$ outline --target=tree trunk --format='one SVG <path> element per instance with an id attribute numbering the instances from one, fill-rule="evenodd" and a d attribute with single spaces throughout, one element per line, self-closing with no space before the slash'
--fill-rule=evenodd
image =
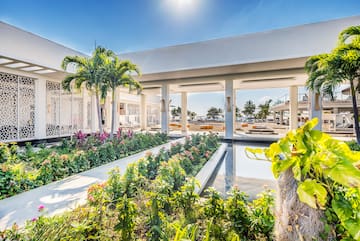
<path id="1" fill-rule="evenodd" d="M 96 101 L 97 109 L 98 119 L 99 133 L 101 134 L 103 133 L 102 122 L 101 113 L 101 109 L 99 95 L 98 93 L 94 93 L 96 94 Z"/>
<path id="2" fill-rule="evenodd" d="M 329 233 L 325 239 L 324 238 L 325 230 L 323 221 L 325 217 L 324 211 L 318 209 L 314 209 L 303 203 L 299 199 L 297 193 L 298 182 L 293 177 L 292 169 L 289 169 L 282 173 L 277 181 L 278 185 L 276 209 L 276 218 L 275 231 L 276 241 L 292 241 L 296 240 L 301 241 L 311 241 L 315 240 L 320 241 L 329 241 L 336 240 L 332 233 Z"/>
<path id="3" fill-rule="evenodd" d="M 354 124 L 356 136 L 357 143 L 360 144 L 360 133 L 359 122 L 358 109 L 357 104 L 356 93 L 354 85 L 353 79 L 350 80 L 351 91 L 352 101 L 354 116 Z"/>
<path id="4" fill-rule="evenodd" d="M 112 117 L 111 126 L 110 139 L 113 139 L 115 128 L 116 123 L 115 122 L 116 118 L 115 114 L 116 116 L 116 104 L 115 100 L 116 102 L 115 93 L 115 89 L 112 89 Z"/>

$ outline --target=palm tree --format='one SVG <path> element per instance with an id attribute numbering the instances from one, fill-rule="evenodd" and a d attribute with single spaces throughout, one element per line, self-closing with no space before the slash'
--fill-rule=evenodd
<path id="1" fill-rule="evenodd" d="M 244 110 L 242 111 L 244 115 L 246 115 L 248 117 L 254 116 L 253 115 L 255 111 L 256 107 L 256 106 L 254 102 L 250 100 L 249 100 L 245 102 L 244 106 Z"/>
<path id="2" fill-rule="evenodd" d="M 212 107 L 208 110 L 207 114 L 207 118 L 212 118 L 210 119 L 215 120 L 217 116 L 218 117 L 222 112 L 222 109 L 220 108 Z"/>
<path id="3" fill-rule="evenodd" d="M 310 90 L 323 95 L 327 95 L 334 99 L 334 91 L 339 85 L 347 81 L 350 81 L 350 91 L 352 99 L 352 104 L 354 115 L 354 124 L 357 142 L 360 144 L 360 132 L 358 111 L 356 94 L 360 89 L 359 76 L 360 78 L 360 26 L 353 26 L 342 31 L 339 35 L 339 40 L 337 46 L 328 54 L 322 54 L 310 57 L 305 64 L 305 69 L 309 75 L 306 85 Z"/>
<path id="4" fill-rule="evenodd" d="M 259 119 L 265 120 L 268 115 L 269 115 L 270 111 L 270 105 L 272 101 L 271 99 L 268 100 L 264 102 L 266 103 L 262 104 L 259 104 L 259 109 L 260 109 L 258 113 Z"/>
<path id="5" fill-rule="evenodd" d="M 193 121 L 194 119 L 197 115 L 197 113 L 192 111 L 187 111 L 187 115 L 191 118 L 189 119 Z"/>
<path id="6" fill-rule="evenodd" d="M 73 56 L 66 56 L 63 60 L 61 66 L 65 71 L 70 64 L 76 66 L 76 72 L 68 75 L 65 78 L 62 82 L 62 87 L 64 90 L 71 91 L 73 81 L 76 89 L 80 89 L 85 84 L 86 89 L 90 91 L 95 94 L 98 118 L 99 131 L 101 135 L 103 132 L 101 117 L 100 98 L 104 99 L 106 96 L 106 92 L 102 91 L 104 84 L 104 75 L 103 70 L 104 64 L 107 58 L 111 56 L 112 52 L 104 48 L 99 46 L 93 52 L 91 57 Z"/>
<path id="7" fill-rule="evenodd" d="M 133 73 L 140 75 L 140 71 L 136 65 L 127 60 L 121 61 L 114 53 L 111 57 L 106 60 L 104 70 L 105 74 L 105 85 L 103 85 L 103 92 L 108 92 L 106 91 L 111 90 L 112 94 L 112 113 L 111 128 L 110 137 L 112 140 L 116 125 L 115 120 L 116 112 L 116 108 L 115 97 L 116 89 L 122 86 L 129 88 L 129 92 L 133 90 L 137 90 L 137 94 L 141 93 L 142 88 L 141 84 L 130 75 Z"/>

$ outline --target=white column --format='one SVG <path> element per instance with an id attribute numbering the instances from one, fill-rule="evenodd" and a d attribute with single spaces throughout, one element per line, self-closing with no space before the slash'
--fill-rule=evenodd
<path id="1" fill-rule="evenodd" d="M 320 94 L 315 93 L 310 91 L 309 94 L 310 99 L 309 104 L 309 115 L 310 119 L 317 118 L 318 118 L 318 125 L 313 129 L 322 130 L 322 102 Z"/>
<path id="2" fill-rule="evenodd" d="M 298 87 L 296 86 L 292 86 L 289 88 L 290 106 L 290 121 L 289 126 L 290 124 L 290 130 L 297 129 L 298 127 Z"/>
<path id="3" fill-rule="evenodd" d="M 169 85 L 167 84 L 163 84 L 161 88 L 161 131 L 164 133 L 168 133 L 169 131 Z"/>
<path id="4" fill-rule="evenodd" d="M 187 134 L 187 123 L 188 125 L 187 118 L 187 92 L 182 92 L 181 95 L 181 128 L 182 134 Z"/>
<path id="5" fill-rule="evenodd" d="M 46 138 L 46 134 L 47 112 L 47 101 L 46 84 L 46 80 L 44 79 L 36 79 L 35 82 L 35 138 L 38 139 Z"/>
<path id="6" fill-rule="evenodd" d="M 235 104 L 234 96 L 233 81 L 234 80 L 230 79 L 229 80 L 225 80 L 225 126 L 225 139 L 231 139 L 233 138 L 234 124 L 234 109 L 235 107 L 234 102 Z"/>
<path id="7" fill-rule="evenodd" d="M 146 130 L 147 128 L 147 107 L 146 96 L 145 94 L 141 94 L 140 99 L 140 124 L 141 130 Z"/>

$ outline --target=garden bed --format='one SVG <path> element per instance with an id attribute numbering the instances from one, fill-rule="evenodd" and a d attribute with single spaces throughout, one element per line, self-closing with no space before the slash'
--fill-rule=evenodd
<path id="1" fill-rule="evenodd" d="M 269 193 L 264 194 L 251 203 L 247 201 L 246 195 L 235 188 L 232 192 L 229 199 L 225 200 L 214 190 L 209 190 L 207 198 L 202 198 L 195 192 L 198 182 L 193 178 L 207 161 L 212 158 L 219 145 L 216 135 L 196 135 L 191 138 L 187 138 L 184 143 L 172 144 L 169 150 L 163 150 L 157 155 L 148 154 L 137 162 L 129 165 L 123 175 L 115 168 L 111 173 L 107 182 L 94 185 L 89 188 L 87 204 L 58 216 L 45 217 L 46 207 L 39 206 L 39 216 L 28 222 L 24 230 L 19 230 L 16 226 L 0 234 L 2 238 L 12 240 L 172 240 L 240 240 L 240 237 L 253 237 L 246 240 L 256 240 L 261 237 L 265 240 L 271 240 L 273 221 L 272 209 L 273 199 Z"/>
<path id="2" fill-rule="evenodd" d="M 130 131 L 123 133 L 120 128 L 117 134 L 111 141 L 107 134 L 86 136 L 82 133 L 78 132 L 73 140 L 68 140 L 64 139 L 61 145 L 48 148 L 41 146 L 36 149 L 29 144 L 27 144 L 24 150 L 20 152 L 16 143 L 4 144 L 0 143 L 0 199 L 6 198 L 20 193 L 64 178 L 122 158 L 165 143 L 169 139 L 166 135 L 158 133 L 156 134 L 145 134 L 139 133 L 135 134 Z"/>

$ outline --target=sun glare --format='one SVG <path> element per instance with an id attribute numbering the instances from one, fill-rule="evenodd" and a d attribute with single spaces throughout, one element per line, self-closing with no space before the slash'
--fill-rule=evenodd
<path id="1" fill-rule="evenodd" d="M 167 11 L 173 14 L 177 17 L 181 17 L 188 16 L 193 14 L 198 10 L 200 3 L 201 0 L 164 0 L 164 2 L 166 6 Z"/>

